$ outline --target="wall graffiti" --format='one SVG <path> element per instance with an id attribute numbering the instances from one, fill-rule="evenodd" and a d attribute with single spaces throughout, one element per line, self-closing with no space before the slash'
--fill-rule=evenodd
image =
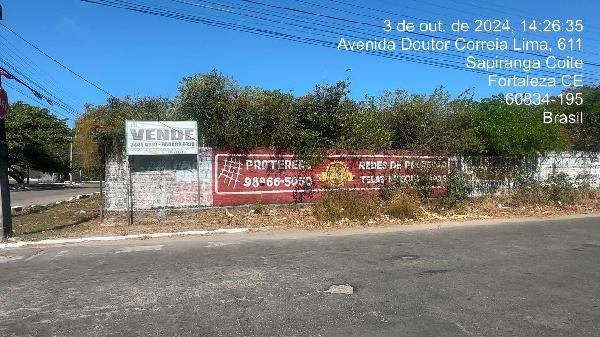
<path id="1" fill-rule="evenodd" d="M 204 207 L 252 204 L 258 201 L 270 203 L 313 202 L 327 189 L 342 189 L 362 191 L 376 191 L 396 181 L 408 181 L 416 179 L 423 168 L 428 168 L 434 180 L 434 191 L 443 191 L 443 186 L 451 168 L 467 174 L 475 188 L 473 195 L 491 194 L 515 187 L 518 176 L 525 175 L 544 180 L 551 174 L 563 172 L 574 178 L 578 176 L 587 176 L 594 187 L 600 187 L 600 158 L 599 154 L 578 152 L 554 153 L 527 160 L 477 156 L 460 156 L 454 157 L 398 151 L 379 152 L 369 151 L 358 151 L 351 153 L 340 151 L 329 151 L 322 161 L 313 167 L 293 154 L 270 149 L 258 149 L 248 153 L 219 149 L 201 148 L 198 155 L 140 156 L 131 159 L 131 174 L 134 209 Z M 105 197 L 107 210 L 126 210 L 129 176 L 128 161 L 124 158 L 110 158 L 107 164 Z"/>
<path id="2" fill-rule="evenodd" d="M 211 166 L 206 157 L 210 157 L 210 152 L 200 151 L 198 155 L 175 155 L 131 156 L 128 161 L 126 157 L 120 158 L 111 158 L 107 165 L 106 196 L 106 210 L 126 210 L 129 190 L 129 173 L 131 177 L 132 186 L 131 191 L 134 209 L 139 210 L 162 208 L 182 208 L 212 206 L 211 186 L 207 186 L 207 181 L 210 182 Z M 129 170 L 129 163 L 131 167 L 130 174 Z"/>
<path id="3" fill-rule="evenodd" d="M 382 152 L 362 151 L 358 153 L 328 153 L 320 164 L 313 167 L 291 153 L 278 153 L 267 150 L 258 150 L 251 153 L 239 153 L 224 151 L 215 151 L 214 160 L 214 187 L 213 204 L 218 205 L 234 205 L 251 203 L 259 200 L 271 203 L 284 203 L 294 201 L 312 201 L 323 192 L 329 189 L 366 190 L 378 190 L 396 180 L 410 180 L 418 177 L 420 168 L 429 167 L 435 172 L 434 177 L 440 186 L 448 175 L 448 156 L 418 155 L 399 152 Z"/>

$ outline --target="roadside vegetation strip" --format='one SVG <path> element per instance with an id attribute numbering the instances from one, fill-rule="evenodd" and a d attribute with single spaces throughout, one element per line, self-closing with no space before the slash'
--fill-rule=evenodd
<path id="1" fill-rule="evenodd" d="M 66 199 L 62 200 L 58 200 L 54 202 L 40 205 L 34 204 L 29 205 L 25 206 L 19 205 L 15 205 L 11 206 L 11 215 L 20 215 L 21 213 L 25 213 L 29 211 L 34 211 L 46 208 L 51 206 L 56 205 L 67 202 L 71 202 L 77 200 L 90 198 L 101 193 L 99 192 L 94 192 L 92 193 L 82 194 L 70 197 Z"/>
<path id="2" fill-rule="evenodd" d="M 0 249 L 13 248 L 19 248 L 29 246 L 52 245 L 104 241 L 112 241 L 136 239 L 155 238 L 161 238 L 177 236 L 203 235 L 222 234 L 229 234 L 249 232 L 250 228 L 225 228 L 227 229 L 205 230 L 195 230 L 167 233 L 132 234 L 119 236 L 108 236 L 88 237 L 76 238 L 54 239 L 48 239 L 37 241 L 20 241 L 16 242 L 0 243 Z"/>
<path id="3" fill-rule="evenodd" d="M 351 228 L 384 227 L 398 225 L 429 224 L 455 220 L 462 221 L 496 218 L 547 217 L 564 215 L 600 212 L 600 191 L 586 184 L 582 184 L 560 175 L 554 176 L 543 182 L 524 180 L 514 189 L 495 193 L 490 196 L 471 198 L 472 189 L 466 177 L 449 177 L 444 197 L 431 198 L 431 182 L 425 173 L 418 179 L 409 183 L 399 182 L 378 193 L 333 190 L 326 192 L 315 204 L 268 205 L 258 202 L 253 205 L 231 208 L 184 209 L 180 210 L 166 209 L 135 212 L 133 224 L 129 224 L 125 212 L 104 212 L 104 218 L 100 218 L 101 199 L 99 195 L 57 204 L 34 210 L 28 208 L 13 218 L 13 224 L 15 240 L 56 243 L 63 238 L 71 238 L 77 242 L 90 241 L 82 238 L 102 238 L 93 240 L 114 240 L 171 236 L 217 233 L 225 227 L 235 231 L 247 231 L 253 229 L 270 229 L 331 230 Z"/>

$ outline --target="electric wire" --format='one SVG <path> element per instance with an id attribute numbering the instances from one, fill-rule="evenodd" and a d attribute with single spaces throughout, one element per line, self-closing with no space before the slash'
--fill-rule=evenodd
<path id="1" fill-rule="evenodd" d="M 0 22 L 0 25 L 12 33 L 20 39 L 51 60 L 77 77 L 101 91 L 110 97 L 116 98 L 106 90 L 81 75 L 51 56 L 47 53 L 31 42 L 26 39 L 11 28 Z"/>
<path id="2" fill-rule="evenodd" d="M 106 0 L 82 0 L 82 1 L 110 7 L 129 10 L 152 15 L 161 16 L 183 21 L 198 23 L 257 34 L 277 38 L 310 44 L 336 48 L 331 42 L 321 40 L 317 39 L 304 37 L 252 27 L 245 26 L 226 22 L 212 20 L 196 16 L 192 16 L 158 8 L 121 0 L 112 1 Z M 411 57 L 407 55 L 393 55 L 371 52 L 371 54 L 388 58 L 406 60 L 418 63 L 434 65 L 441 67 L 486 74 L 490 74 L 507 75 L 502 73 L 487 71 L 483 71 L 479 69 L 468 69 L 452 64 L 442 63 L 435 59 L 425 58 Z"/>

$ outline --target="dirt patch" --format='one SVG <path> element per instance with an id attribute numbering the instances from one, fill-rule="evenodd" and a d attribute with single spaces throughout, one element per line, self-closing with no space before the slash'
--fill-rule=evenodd
<path id="1" fill-rule="evenodd" d="M 101 200 L 100 196 L 96 195 L 88 198 L 42 207 L 34 210 L 28 209 L 19 215 L 12 216 L 12 220 L 14 236 L 34 240 L 43 239 L 51 237 L 64 236 L 74 236 L 81 235 L 87 231 L 100 226 L 100 218 Z"/>

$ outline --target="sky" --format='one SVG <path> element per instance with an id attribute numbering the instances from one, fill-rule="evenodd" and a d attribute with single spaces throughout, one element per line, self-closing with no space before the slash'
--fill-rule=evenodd
<path id="1" fill-rule="evenodd" d="M 116 97 L 131 96 L 148 96 L 175 97 L 182 78 L 216 69 L 238 81 L 240 85 L 276 89 L 302 96 L 312 90 L 316 84 L 333 83 L 339 80 L 351 80 L 351 97 L 361 99 L 367 95 L 377 95 L 386 90 L 404 89 L 411 93 L 430 93 L 441 85 L 455 97 L 468 88 L 474 88 L 476 99 L 498 93 L 498 88 L 488 88 L 486 75 L 358 53 L 353 53 L 232 30 L 101 6 L 76 0 L 0 0 L 3 10 L 3 23 L 52 57 Z M 423 0 L 384 1 L 318 0 L 255 0 L 264 5 L 240 0 L 134 0 L 178 10 L 189 15 L 199 16 L 282 31 L 291 34 L 311 36 L 337 43 L 340 37 L 362 32 L 367 36 L 381 38 L 387 35 L 377 30 L 385 18 L 397 20 L 406 16 L 448 22 L 457 19 L 471 20 L 475 18 L 510 18 L 515 27 L 522 18 L 583 19 L 585 24 L 583 36 L 585 53 L 578 55 L 588 62 L 600 63 L 600 3 L 592 0 L 571 2 L 548 0 L 543 1 L 505 0 L 499 6 L 496 1 L 456 0 L 449 1 Z M 0 25 L 0 65 L 7 68 L 2 59 L 17 68 L 28 80 L 39 85 L 69 108 L 41 103 L 26 89 L 12 81 L 2 79 L 11 101 L 21 100 L 51 108 L 54 113 L 69 119 L 69 125 L 87 103 L 96 105 L 106 103 L 107 95 L 73 75 Z M 230 6 L 241 6 L 251 11 L 242 16 L 224 12 Z M 286 11 L 263 4 L 300 9 L 328 17 Z M 298 17 L 295 26 L 283 23 L 278 15 Z M 375 26 L 349 24 L 330 17 L 365 22 Z M 319 22 L 326 24 L 330 33 L 319 34 Z M 257 12 L 265 13 L 271 21 L 257 21 Z M 356 4 L 351 7 L 341 2 Z M 583 68 L 599 72 L 596 68 Z"/>

